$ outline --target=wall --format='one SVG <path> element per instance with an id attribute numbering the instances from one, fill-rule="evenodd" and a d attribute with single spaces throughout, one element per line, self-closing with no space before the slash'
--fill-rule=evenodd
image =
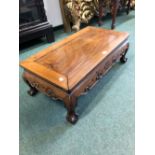
<path id="1" fill-rule="evenodd" d="M 44 1 L 44 5 L 46 12 L 47 17 L 49 22 L 54 26 L 52 27 L 58 26 L 63 24 L 61 13 L 60 7 L 59 0 L 42 0 Z"/>

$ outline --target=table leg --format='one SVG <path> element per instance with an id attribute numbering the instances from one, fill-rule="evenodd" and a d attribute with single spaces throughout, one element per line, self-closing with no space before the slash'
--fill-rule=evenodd
<path id="1" fill-rule="evenodd" d="M 104 0 L 99 0 L 99 12 L 98 21 L 98 25 L 101 26 L 103 24 L 101 18 L 102 20 L 103 12 L 103 4 Z"/>
<path id="2" fill-rule="evenodd" d="M 24 73 L 23 75 L 23 79 L 25 82 L 25 83 L 31 88 L 27 91 L 30 96 L 33 96 L 37 94 L 38 92 L 38 90 L 30 84 L 28 80 L 24 77 Z"/>
<path id="3" fill-rule="evenodd" d="M 72 96 L 68 95 L 64 100 L 65 105 L 67 110 L 67 114 L 66 118 L 70 123 L 75 124 L 77 122 L 78 118 L 78 116 L 75 112 L 76 102 L 77 98 L 75 96 L 71 95 Z"/>
<path id="4" fill-rule="evenodd" d="M 121 64 L 122 63 L 126 63 L 127 61 L 126 55 L 129 47 L 129 44 L 128 44 L 126 49 L 125 50 L 125 51 L 120 59 Z"/>
<path id="5" fill-rule="evenodd" d="M 115 22 L 118 9 L 119 3 L 120 0 L 112 0 L 112 22 L 111 29 L 114 29 L 115 27 Z"/>
<path id="6" fill-rule="evenodd" d="M 126 14 L 127 12 L 127 16 L 129 14 L 130 10 L 130 8 L 131 0 L 128 0 L 127 9 Z"/>

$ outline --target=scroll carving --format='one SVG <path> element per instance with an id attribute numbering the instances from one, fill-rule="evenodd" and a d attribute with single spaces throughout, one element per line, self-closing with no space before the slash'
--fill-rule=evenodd
<path id="1" fill-rule="evenodd" d="M 90 83 L 86 86 L 81 94 L 82 95 L 86 95 L 88 92 L 90 90 L 94 87 L 101 77 L 101 75 L 98 70 L 95 75 L 95 77 L 93 77 L 90 81 Z"/>
<path id="2" fill-rule="evenodd" d="M 55 100 L 63 100 L 61 98 L 57 98 L 59 97 L 49 88 L 45 87 L 39 83 L 38 82 L 29 80 L 29 83 L 30 85 L 38 90 L 42 91 L 43 92 L 48 96 Z"/>
<path id="3" fill-rule="evenodd" d="M 81 95 L 85 95 L 87 94 L 89 90 L 91 90 L 102 77 L 103 75 L 107 73 L 114 63 L 116 63 L 118 59 L 119 59 L 123 56 L 125 56 L 127 49 L 128 51 L 129 44 L 126 44 L 126 45 L 119 49 L 117 53 L 113 55 L 110 56 L 107 60 L 102 67 L 103 68 L 100 68 L 96 71 L 94 76 L 91 79 L 89 83 L 90 84 L 86 84 L 88 85 L 84 87 L 82 92 L 81 92 L 79 96 Z"/>

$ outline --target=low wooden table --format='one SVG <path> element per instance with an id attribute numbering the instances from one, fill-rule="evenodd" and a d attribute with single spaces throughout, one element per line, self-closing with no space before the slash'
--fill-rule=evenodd
<path id="1" fill-rule="evenodd" d="M 92 27 L 87 27 L 61 41 L 56 43 L 40 52 L 21 62 L 20 61 L 20 66 L 24 68 L 23 78 L 30 88 L 28 92 L 31 96 L 35 95 L 39 91 L 54 99 L 58 99 L 63 100 L 64 104 L 67 109 L 67 120 L 73 124 L 78 120 L 78 116 L 75 111 L 76 101 L 79 96 L 87 93 L 98 81 L 112 66 L 118 59 L 123 63 L 127 62 L 127 58 L 125 58 L 129 45 L 128 40 L 128 33 L 124 32 L 119 32 Z"/>

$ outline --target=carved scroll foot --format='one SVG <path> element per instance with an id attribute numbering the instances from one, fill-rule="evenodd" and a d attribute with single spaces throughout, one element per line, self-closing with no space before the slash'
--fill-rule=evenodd
<path id="1" fill-rule="evenodd" d="M 68 113 L 66 118 L 71 124 L 75 124 L 78 120 L 78 115 L 74 112 L 70 112 L 72 113 Z"/>
<path id="2" fill-rule="evenodd" d="M 39 91 L 34 88 L 32 87 L 31 86 L 30 90 L 27 91 L 30 96 L 35 96 L 38 92 Z"/>
<path id="3" fill-rule="evenodd" d="M 127 61 L 126 54 L 128 50 L 129 46 L 129 44 L 127 44 L 127 46 L 123 55 L 121 56 L 120 61 L 122 63 L 126 63 Z"/>
<path id="4" fill-rule="evenodd" d="M 30 89 L 26 92 L 31 96 L 35 96 L 38 92 L 38 90 L 34 87 L 32 87 L 32 86 L 29 82 L 25 77 L 25 72 L 23 75 L 23 79 L 25 82 L 29 87 Z"/>
<path id="5" fill-rule="evenodd" d="M 127 62 L 127 58 L 124 56 L 123 55 L 120 59 L 121 64 L 122 63 L 126 63 Z"/>
<path id="6" fill-rule="evenodd" d="M 78 120 L 78 113 L 77 115 L 75 111 L 76 103 L 76 97 L 72 95 L 73 96 L 67 96 L 64 101 L 65 105 L 67 109 L 67 117 L 66 115 L 67 122 L 68 120 L 71 124 L 75 124 Z"/>

